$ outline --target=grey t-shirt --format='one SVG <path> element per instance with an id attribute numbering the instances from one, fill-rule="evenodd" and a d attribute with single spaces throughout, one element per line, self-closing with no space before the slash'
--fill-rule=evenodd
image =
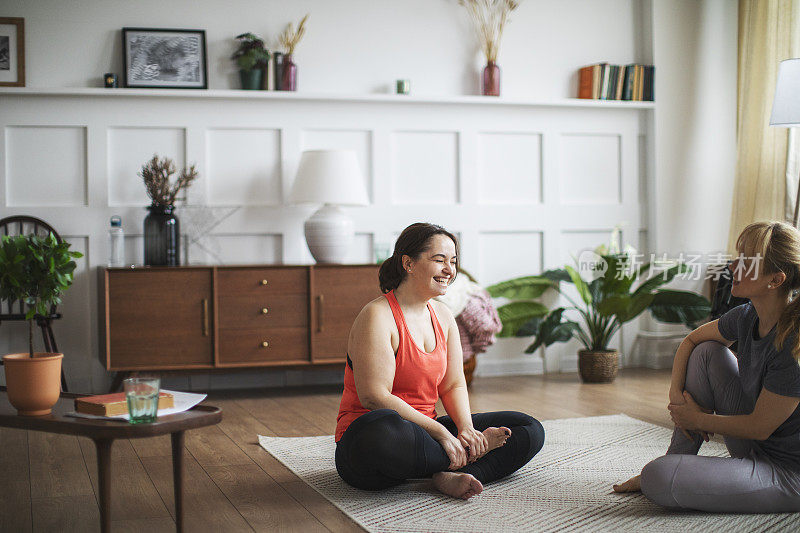
<path id="1" fill-rule="evenodd" d="M 758 338 L 758 316 L 752 304 L 748 302 L 729 311 L 719 319 L 718 326 L 721 335 L 731 341 L 738 341 L 737 358 L 741 383 L 744 394 L 743 402 L 744 414 L 752 412 L 762 388 L 781 396 L 800 397 L 800 366 L 790 351 L 794 340 L 793 334 L 787 338 L 781 350 L 776 349 L 774 343 L 776 332 L 774 327 L 764 338 Z M 795 470 L 800 470 L 800 405 L 765 441 L 754 441 L 755 446 L 761 450 L 772 459 Z"/>

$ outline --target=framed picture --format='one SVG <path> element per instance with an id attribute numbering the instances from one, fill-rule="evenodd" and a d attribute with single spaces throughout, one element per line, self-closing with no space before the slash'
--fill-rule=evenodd
<path id="1" fill-rule="evenodd" d="M 0 86 L 25 87 L 24 26 L 24 19 L 15 17 L 0 17 Z"/>
<path id="2" fill-rule="evenodd" d="M 207 75 L 207 60 L 205 30 L 136 28 L 122 28 L 123 42 L 124 87 L 133 88 L 181 88 L 204 89 L 208 88 Z"/>

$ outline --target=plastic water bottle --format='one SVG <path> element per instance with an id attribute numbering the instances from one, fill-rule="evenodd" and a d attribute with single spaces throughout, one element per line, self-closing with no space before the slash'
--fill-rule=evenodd
<path id="1" fill-rule="evenodd" d="M 115 215 L 111 217 L 110 221 L 109 238 L 109 246 L 108 267 L 124 267 L 124 234 L 120 217 Z"/>

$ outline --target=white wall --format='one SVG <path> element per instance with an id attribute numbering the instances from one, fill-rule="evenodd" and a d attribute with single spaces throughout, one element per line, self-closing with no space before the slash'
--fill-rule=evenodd
<path id="1" fill-rule="evenodd" d="M 477 68 L 481 62 L 476 41 L 465 10 L 454 0 L 167 0 L 35 0 L 3 0 L 3 15 L 24 17 L 27 49 L 26 74 L 28 87 L 101 87 L 103 72 L 122 72 L 121 27 L 150 27 L 206 29 L 208 46 L 210 89 L 239 88 L 234 63 L 228 59 L 235 48 L 234 36 L 246 31 L 256 32 L 274 47 L 278 36 L 288 22 L 296 22 L 306 13 L 310 13 L 306 36 L 296 50 L 300 90 L 313 92 L 366 93 L 393 91 L 396 78 L 410 79 L 413 94 L 457 95 L 477 93 Z M 576 68 L 603 60 L 624 64 L 640 59 L 634 18 L 638 16 L 639 0 L 525 0 L 513 15 L 505 33 L 499 61 L 503 71 L 503 94 L 538 98 L 573 96 L 577 83 Z"/>
<path id="2" fill-rule="evenodd" d="M 704 230 L 720 221 L 719 235 L 726 235 L 730 199 L 720 198 L 713 208 L 693 203 L 691 223 L 682 223 L 680 188 L 706 190 L 709 166 L 722 183 L 729 144 L 679 144 L 695 113 L 680 90 L 688 57 L 697 56 L 720 77 L 730 76 L 728 59 L 735 56 L 735 11 L 723 2 L 686 2 L 674 13 L 670 1 L 524 1 L 508 27 L 501 52 L 503 95 L 548 100 L 574 96 L 577 67 L 604 60 L 620 63 L 657 61 L 657 121 L 650 110 L 563 106 L 501 106 L 423 101 L 347 102 L 334 100 L 205 98 L 61 96 L 0 93 L 0 164 L 0 214 L 33 214 L 52 221 L 88 257 L 65 304 L 66 319 L 56 329 L 63 349 L 73 354 L 67 365 L 79 388 L 102 388 L 107 379 L 97 360 L 95 267 L 105 263 L 105 229 L 110 214 L 122 213 L 129 233 L 129 260 L 140 260 L 144 197 L 134 177 L 145 153 L 156 149 L 200 165 L 201 181 L 192 188 L 189 201 L 198 206 L 244 206 L 215 231 L 212 242 L 225 262 L 309 262 L 299 227 L 308 210 L 283 205 L 301 149 L 311 146 L 350 146 L 360 152 L 373 205 L 353 212 L 360 238 L 352 260 L 369 261 L 373 244 L 390 241 L 404 225 L 419 218 L 440 222 L 457 231 L 462 239 L 464 264 L 485 284 L 563 264 L 579 249 L 605 241 L 614 224 L 626 220 L 625 240 L 642 248 L 652 232 L 650 250 L 678 250 L 684 243 L 678 233 L 691 235 L 688 246 L 716 248 L 717 232 Z M 27 87 L 99 87 L 101 73 L 121 70 L 121 26 L 202 28 L 208 31 L 210 88 L 237 88 L 231 55 L 234 34 L 250 30 L 274 38 L 287 22 L 310 12 L 308 34 L 297 50 L 301 93 L 364 94 L 389 90 L 396 78 L 410 78 L 414 95 L 476 94 L 479 59 L 469 21 L 455 0 L 256 2 L 5 1 L 4 14 L 25 17 Z M 493 374 L 544 369 L 538 357 L 519 354 L 525 341 L 501 341 L 479 359 L 479 373 Z M 328 373 L 271 372 L 220 378 L 192 377 L 182 386 L 287 384 L 339 378 L 337 371 Z M 246 132 L 247 143 L 268 143 L 270 150 L 236 166 L 237 193 L 228 189 L 223 162 L 235 144 L 214 131 Z M 438 205 L 404 181 L 434 163 L 444 175 L 428 176 L 442 187 Z M 720 123 L 715 139 L 728 135 L 723 103 L 732 91 L 715 87 L 713 104 L 699 135 Z M 574 345 L 548 350 L 547 371 L 574 369 Z M 717 31 L 706 39 L 692 38 L 695 18 L 708 7 L 716 10 L 706 22 Z M 12 349 L 24 340 L 24 330 L 0 327 L 0 348 Z M 46 137 L 50 145 L 21 174 L 19 164 Z M 271 184 L 256 198 L 243 193 L 255 179 Z M 628 353 L 635 336 L 635 324 L 616 341 Z M 441 148 L 399 164 L 396 153 L 418 154 L 426 145 Z M 486 172 L 507 167 L 494 187 Z M 140 127 L 161 127 L 156 136 Z M 638 362 L 626 354 L 625 364 Z"/>

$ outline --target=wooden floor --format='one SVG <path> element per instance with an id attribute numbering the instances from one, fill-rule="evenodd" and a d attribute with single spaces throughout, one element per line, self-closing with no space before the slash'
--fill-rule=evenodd
<path id="1" fill-rule="evenodd" d="M 362 529 L 258 446 L 257 435 L 282 436 L 332 435 L 341 391 L 334 387 L 306 387 L 302 389 L 212 393 L 206 403 L 223 407 L 223 421 L 217 426 L 187 432 L 185 499 L 188 531 L 297 531 L 358 531 Z M 93 442 L 83 438 L 0 428 L 0 531 L 99 531 L 96 460 Z M 669 371 L 634 369 L 623 371 L 614 384 L 582 385 L 575 374 L 477 379 L 471 389 L 472 411 L 515 410 L 529 413 L 541 420 L 622 413 L 663 426 L 670 425 L 666 409 Z M 113 478 L 112 515 L 114 531 L 174 532 L 171 459 L 169 437 L 116 441 L 113 448 Z"/>

